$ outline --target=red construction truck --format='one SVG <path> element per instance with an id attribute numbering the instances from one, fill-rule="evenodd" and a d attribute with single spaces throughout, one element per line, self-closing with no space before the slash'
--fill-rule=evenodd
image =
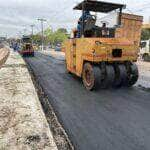
<path id="1" fill-rule="evenodd" d="M 31 38 L 27 36 L 23 36 L 22 40 L 22 44 L 20 54 L 23 56 L 30 56 L 34 57 L 34 49 L 32 43 L 32 39 Z"/>

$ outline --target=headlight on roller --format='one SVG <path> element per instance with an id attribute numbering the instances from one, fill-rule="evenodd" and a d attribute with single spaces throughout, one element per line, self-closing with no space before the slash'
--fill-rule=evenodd
<path id="1" fill-rule="evenodd" d="M 102 44 L 100 41 L 96 41 L 95 44 L 98 46 Z"/>

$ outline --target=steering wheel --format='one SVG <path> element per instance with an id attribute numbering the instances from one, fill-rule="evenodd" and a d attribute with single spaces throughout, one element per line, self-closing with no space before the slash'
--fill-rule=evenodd
<path id="1" fill-rule="evenodd" d="M 108 27 L 109 23 L 110 22 L 105 21 L 101 21 L 102 25 L 103 24 L 105 23 Z"/>
<path id="2" fill-rule="evenodd" d="M 95 15 L 91 15 L 92 18 L 95 22 L 96 20 L 96 16 Z"/>

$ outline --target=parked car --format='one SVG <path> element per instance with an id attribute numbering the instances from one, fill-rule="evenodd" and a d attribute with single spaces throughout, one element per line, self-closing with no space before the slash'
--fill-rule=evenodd
<path id="1" fill-rule="evenodd" d="M 150 38 L 149 40 L 141 41 L 141 44 L 140 55 L 144 61 L 150 61 Z"/>
<path id="2" fill-rule="evenodd" d="M 57 44 L 55 47 L 55 51 L 61 51 L 61 44 Z"/>

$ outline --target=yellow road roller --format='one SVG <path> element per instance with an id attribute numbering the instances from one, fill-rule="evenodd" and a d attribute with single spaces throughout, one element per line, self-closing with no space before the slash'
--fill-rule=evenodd
<path id="1" fill-rule="evenodd" d="M 79 4 L 73 9 L 82 11 L 82 15 L 78 22 L 79 28 L 72 31 L 71 37 L 63 43 L 63 47 L 61 48 L 65 51 L 66 59 L 66 63 L 67 71 L 78 76 L 82 78 L 83 83 L 87 90 L 92 90 L 100 88 L 118 87 L 125 86 L 129 87 L 134 85 L 137 81 L 139 76 L 138 69 L 135 63 L 137 61 L 139 49 L 139 45 L 141 36 L 141 30 L 143 18 L 142 16 L 138 16 L 136 15 L 123 13 L 123 9 L 127 6 L 126 5 L 114 3 L 105 2 L 93 0 L 85 0 Z M 103 17 L 99 18 L 102 13 Z"/>

